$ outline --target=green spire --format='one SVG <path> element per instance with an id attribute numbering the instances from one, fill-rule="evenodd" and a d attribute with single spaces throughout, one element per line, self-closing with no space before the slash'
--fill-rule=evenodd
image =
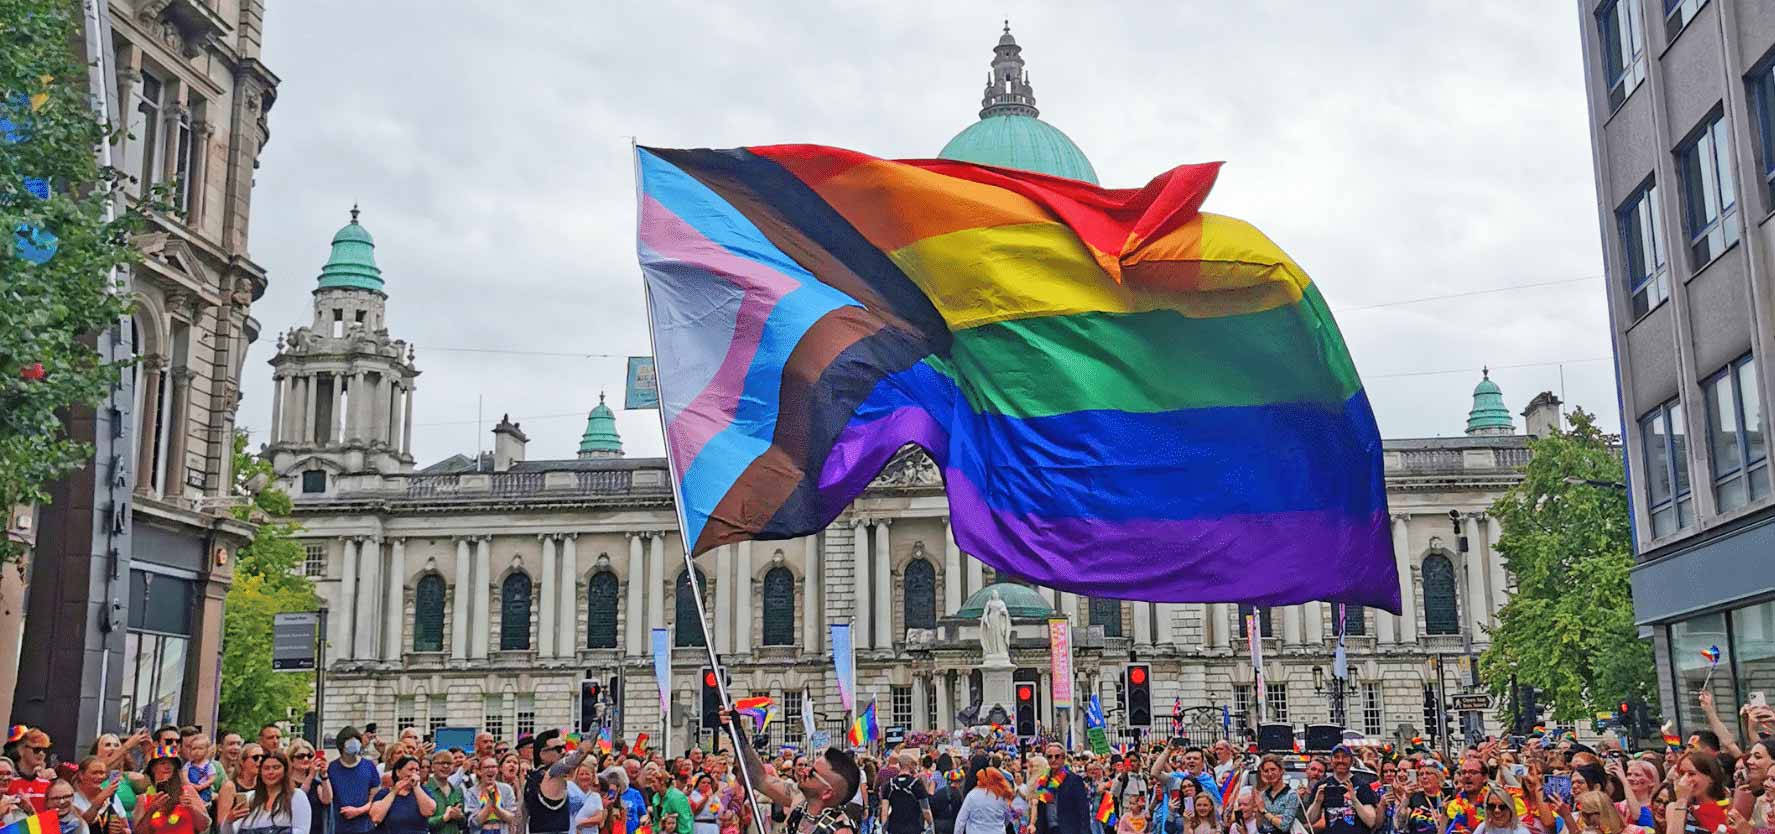
<path id="1" fill-rule="evenodd" d="M 623 457 L 623 452 L 620 437 L 616 429 L 614 412 L 605 404 L 605 396 L 601 391 L 598 404 L 589 412 L 587 426 L 582 438 L 578 454 L 580 459 Z"/>
<path id="2" fill-rule="evenodd" d="M 358 221 L 359 210 L 355 203 L 351 211 L 351 221 L 333 236 L 330 259 L 322 268 L 318 284 L 319 289 L 349 288 L 384 291 L 384 283 L 374 259 L 374 242 L 372 236 Z"/>
<path id="3" fill-rule="evenodd" d="M 1473 391 L 1473 404 L 1469 414 L 1466 434 L 1471 435 L 1513 434 L 1514 430 L 1511 414 L 1504 404 L 1501 390 L 1489 377 L 1489 368 L 1482 368 L 1482 380 Z"/>

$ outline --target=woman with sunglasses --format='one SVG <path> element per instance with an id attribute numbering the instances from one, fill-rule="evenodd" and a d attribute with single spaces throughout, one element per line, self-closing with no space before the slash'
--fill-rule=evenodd
<path id="1" fill-rule="evenodd" d="M 249 793 L 257 788 L 259 779 L 259 768 L 264 756 L 264 749 L 258 743 L 246 743 L 242 747 L 237 766 L 228 781 L 224 782 L 218 794 L 215 806 L 217 820 L 229 820 L 236 806 L 250 799 Z"/>
<path id="2" fill-rule="evenodd" d="M 1483 823 L 1473 828 L 1473 834 L 1528 834 L 1528 830 L 1518 818 L 1515 799 L 1501 787 L 1490 785 L 1483 790 Z"/>
<path id="3" fill-rule="evenodd" d="M 259 765 L 258 786 L 249 798 L 236 804 L 228 817 L 222 818 L 221 834 L 309 834 L 313 813 L 306 796 L 292 781 L 289 761 L 280 751 L 263 752 Z"/>
<path id="4" fill-rule="evenodd" d="M 324 820 L 331 808 L 332 796 L 330 783 L 325 777 L 326 761 L 317 755 L 314 747 L 307 740 L 298 738 L 288 745 L 289 773 L 291 786 L 308 798 L 312 818 Z"/>

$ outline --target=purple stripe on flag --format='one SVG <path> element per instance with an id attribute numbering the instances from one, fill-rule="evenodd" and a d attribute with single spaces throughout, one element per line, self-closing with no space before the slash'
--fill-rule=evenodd
<path id="1" fill-rule="evenodd" d="M 851 422 L 839 435 L 821 473 L 820 492 L 829 499 L 847 502 L 862 491 L 888 457 L 904 443 L 916 443 L 929 450 L 944 474 L 957 546 L 993 567 L 1044 585 L 1089 595 L 1168 602 L 1242 602 L 1264 606 L 1296 604 L 1317 600 L 1350 602 L 1396 610 L 1401 602 L 1388 564 L 1358 556 L 1391 550 L 1390 518 L 1384 509 L 1367 516 L 1353 516 L 1335 511 L 1297 511 L 1198 519 L 1138 519 L 1119 521 L 1088 518 L 1044 518 L 1004 511 L 989 506 L 974 483 L 946 462 L 947 433 L 927 412 L 915 407 L 901 407 L 872 420 Z M 1230 558 L 1234 553 L 1269 553 L 1262 564 Z"/>
<path id="2" fill-rule="evenodd" d="M 640 242 L 660 255 L 679 261 L 672 269 L 692 268 L 708 275 L 725 278 L 745 292 L 725 358 L 707 386 L 668 425 L 669 446 L 681 472 L 687 470 L 709 440 L 732 424 L 748 372 L 761 342 L 766 322 L 779 300 L 803 285 L 800 281 L 764 263 L 736 255 L 721 244 L 710 240 L 653 197 L 644 195 Z"/>

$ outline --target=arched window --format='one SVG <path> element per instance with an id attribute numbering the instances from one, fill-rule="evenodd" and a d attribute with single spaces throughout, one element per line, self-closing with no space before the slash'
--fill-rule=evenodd
<path id="1" fill-rule="evenodd" d="M 1248 638 L 1248 633 L 1246 623 L 1246 616 L 1255 612 L 1259 625 L 1260 634 L 1262 638 L 1273 638 L 1273 630 L 1271 608 L 1255 608 L 1247 604 L 1240 603 L 1238 607 L 1238 633 L 1240 638 Z"/>
<path id="2" fill-rule="evenodd" d="M 428 573 L 419 579 L 415 588 L 415 600 L 413 652 L 439 652 L 443 650 L 443 625 L 446 593 L 444 579 L 436 573 Z"/>
<path id="3" fill-rule="evenodd" d="M 675 614 L 674 645 L 680 647 L 702 647 L 706 645 L 706 641 L 695 595 L 696 590 L 705 587 L 703 574 L 698 570 L 695 577 L 696 589 L 692 588 L 690 581 L 691 576 L 689 572 L 681 573 L 676 583 L 675 596 Z"/>
<path id="4" fill-rule="evenodd" d="M 501 603 L 501 626 L 500 649 L 506 651 L 520 651 L 530 649 L 531 631 L 530 613 L 531 609 L 532 587 L 529 577 L 521 572 L 515 571 L 502 582 Z"/>
<path id="5" fill-rule="evenodd" d="M 1366 636 L 1365 607 L 1358 604 L 1344 604 L 1345 614 L 1345 636 Z M 1333 630 L 1335 635 L 1337 628 L 1336 620 L 1337 612 L 1336 603 L 1332 603 Z"/>
<path id="6" fill-rule="evenodd" d="M 1122 616 L 1122 605 L 1120 600 L 1094 597 L 1089 600 L 1090 625 L 1102 626 L 1105 637 L 1123 637 Z"/>
<path id="7" fill-rule="evenodd" d="M 788 568 L 779 566 L 767 571 L 762 584 L 762 644 L 768 646 L 789 646 L 795 643 L 795 603 L 794 576 Z M 743 628 L 750 629 L 750 624 L 745 624 Z"/>
<path id="8" fill-rule="evenodd" d="M 936 629 L 935 571 L 933 565 L 927 560 L 921 558 L 909 561 L 904 573 L 904 615 L 906 628 Z"/>
<path id="9" fill-rule="evenodd" d="M 588 583 L 588 621 L 587 648 L 615 648 L 617 644 L 617 630 L 618 580 L 612 572 L 606 570 L 594 573 Z"/>
<path id="10" fill-rule="evenodd" d="M 1424 617 L 1427 635 L 1451 635 L 1459 633 L 1459 621 L 1456 579 L 1452 563 L 1448 557 L 1440 553 L 1432 553 L 1424 558 L 1422 565 L 1422 577 L 1424 600 Z"/>

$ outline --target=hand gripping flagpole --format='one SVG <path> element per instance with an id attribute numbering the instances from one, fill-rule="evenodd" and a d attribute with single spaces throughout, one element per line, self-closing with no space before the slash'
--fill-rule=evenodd
<path id="1" fill-rule="evenodd" d="M 673 505 L 681 542 L 687 581 L 690 585 L 708 659 L 714 674 L 723 708 L 731 712 L 727 725 L 741 780 L 746 790 L 748 803 L 753 811 L 753 822 L 761 834 L 769 834 L 755 788 L 743 763 L 743 740 L 731 715 L 732 700 L 727 687 L 726 675 L 712 640 L 703 599 L 704 588 L 698 577 L 691 551 L 692 544 L 688 539 L 681 486 L 670 444 L 664 405 L 664 382 L 658 371 L 661 366 L 654 329 L 654 308 L 650 289 L 644 277 L 643 285 L 650 349 L 655 361 L 655 382 L 661 395 L 655 409 L 659 416 L 665 458 L 673 496 Z M 642 179 L 637 142 L 631 136 L 631 155 L 634 163 L 637 215 L 637 241 L 642 220 Z"/>

